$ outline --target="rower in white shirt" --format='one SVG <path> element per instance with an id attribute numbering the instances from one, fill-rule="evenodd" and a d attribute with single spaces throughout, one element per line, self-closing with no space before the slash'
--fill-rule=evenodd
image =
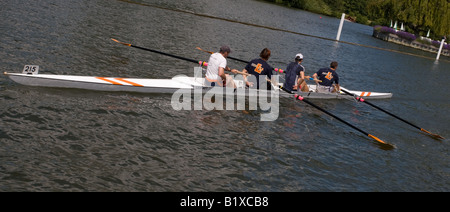
<path id="1" fill-rule="evenodd" d="M 226 59 L 231 52 L 230 47 L 226 46 L 222 46 L 219 52 L 212 54 L 209 59 L 206 75 L 205 77 L 206 81 L 206 85 L 216 86 L 227 87 L 235 88 L 235 84 L 232 78 L 227 74 L 225 74 L 225 71 L 229 71 L 233 73 L 237 73 L 239 71 L 235 69 L 231 70 L 227 65 L 227 61 Z"/>

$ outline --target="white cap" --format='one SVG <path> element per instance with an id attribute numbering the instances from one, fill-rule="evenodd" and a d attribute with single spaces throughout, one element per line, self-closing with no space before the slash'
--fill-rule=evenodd
<path id="1" fill-rule="evenodd" d="M 300 53 L 298 54 L 297 54 L 295 58 L 299 57 L 299 59 L 303 59 L 303 55 Z"/>

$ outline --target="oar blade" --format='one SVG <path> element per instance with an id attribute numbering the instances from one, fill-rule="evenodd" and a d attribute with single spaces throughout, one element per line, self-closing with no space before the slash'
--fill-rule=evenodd
<path id="1" fill-rule="evenodd" d="M 378 138 L 377 137 L 370 134 L 367 135 L 372 138 L 378 142 L 382 143 L 383 144 L 387 144 L 387 143 Z"/>
<path id="2" fill-rule="evenodd" d="M 394 145 L 387 143 L 383 141 L 377 137 L 370 134 L 368 134 L 368 136 L 378 142 L 378 144 L 383 145 L 381 146 L 387 149 L 394 149 L 395 147 Z"/>
<path id="3" fill-rule="evenodd" d="M 429 134 L 431 136 L 437 139 L 441 139 L 444 140 L 445 138 L 437 134 L 432 133 L 422 128 L 421 127 L 421 131 L 422 131 Z"/>
<path id="4" fill-rule="evenodd" d="M 130 46 L 131 48 L 132 44 L 125 43 L 117 40 L 118 39 L 111 38 L 111 40 L 112 40 L 123 45 Z"/>

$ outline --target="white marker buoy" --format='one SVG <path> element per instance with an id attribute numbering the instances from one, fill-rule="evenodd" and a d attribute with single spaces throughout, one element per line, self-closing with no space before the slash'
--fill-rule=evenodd
<path id="1" fill-rule="evenodd" d="M 445 40 L 444 38 L 441 42 L 440 48 L 438 52 L 438 54 L 436 60 L 439 60 L 440 58 L 441 53 L 445 42 Z"/>
<path id="2" fill-rule="evenodd" d="M 345 13 L 343 13 L 342 16 L 340 23 L 340 24 L 337 35 L 336 40 L 339 41 L 340 39 L 343 26 L 345 18 Z"/>

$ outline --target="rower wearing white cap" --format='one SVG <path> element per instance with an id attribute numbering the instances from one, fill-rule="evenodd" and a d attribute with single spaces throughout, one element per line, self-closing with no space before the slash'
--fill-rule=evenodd
<path id="1" fill-rule="evenodd" d="M 301 64 L 303 61 L 303 55 L 300 53 L 295 56 L 295 61 L 290 63 L 287 67 L 285 74 L 285 82 L 284 86 L 287 90 L 292 91 L 298 90 L 299 86 L 302 92 L 309 92 L 309 89 L 306 83 L 305 78 L 305 69 Z M 306 76 L 306 78 L 311 78 L 308 76 Z"/>

